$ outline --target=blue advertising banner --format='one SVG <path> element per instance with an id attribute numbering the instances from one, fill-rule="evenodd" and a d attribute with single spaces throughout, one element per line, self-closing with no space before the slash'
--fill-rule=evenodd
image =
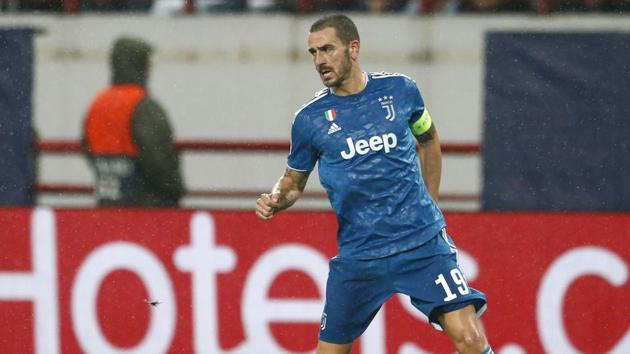
<path id="1" fill-rule="evenodd" d="M 485 112 L 483 146 L 483 178 L 482 207 L 486 210 L 630 210 L 630 33 L 612 32 L 585 33 L 511 32 L 491 32 L 486 35 Z"/>
<path id="2" fill-rule="evenodd" d="M 34 30 L 25 28 L 15 29 L 6 29 L 0 28 L 0 176 L 0 205 L 31 205 L 34 201 L 34 189 L 35 167 L 33 144 L 34 134 L 31 119 L 32 109 L 31 102 L 33 79 L 33 40 Z"/>

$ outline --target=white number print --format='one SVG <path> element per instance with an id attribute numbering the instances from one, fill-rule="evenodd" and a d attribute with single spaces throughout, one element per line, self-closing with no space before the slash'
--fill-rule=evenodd
<path id="1" fill-rule="evenodd" d="M 466 283 L 466 281 L 460 270 L 457 268 L 455 268 L 450 270 L 450 275 L 457 287 L 458 292 L 462 295 L 466 295 L 470 293 L 470 291 Z M 447 302 L 456 299 L 457 295 L 451 290 L 443 274 L 439 274 L 436 280 L 435 279 L 435 284 L 438 284 L 442 286 L 446 294 L 446 296 L 443 300 Z"/>

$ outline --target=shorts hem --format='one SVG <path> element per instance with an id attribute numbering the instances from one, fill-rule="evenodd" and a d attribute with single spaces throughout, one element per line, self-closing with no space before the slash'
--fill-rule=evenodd
<path id="1" fill-rule="evenodd" d="M 355 338 L 348 341 L 343 340 L 345 339 L 339 340 L 334 340 L 323 338 L 320 336 L 319 336 L 318 340 L 331 344 L 340 345 L 350 344 L 354 342 L 358 337 Z"/>
<path id="2" fill-rule="evenodd" d="M 437 319 L 437 314 L 442 313 L 447 313 L 455 311 L 465 307 L 472 304 L 475 308 L 477 318 L 481 317 L 487 309 L 487 302 L 482 298 L 475 298 L 455 304 L 443 306 L 434 309 L 429 317 L 429 322 L 436 330 L 440 331 L 444 330 L 442 326 Z M 446 308 L 444 311 L 440 310 Z"/>

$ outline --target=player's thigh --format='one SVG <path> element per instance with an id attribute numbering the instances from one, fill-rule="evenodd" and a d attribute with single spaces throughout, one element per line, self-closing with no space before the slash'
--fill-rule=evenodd
<path id="1" fill-rule="evenodd" d="M 336 344 L 330 343 L 320 340 L 318 342 L 316 354 L 349 354 L 352 348 L 352 343 L 344 344 Z"/>
<path id="2" fill-rule="evenodd" d="M 349 344 L 363 333 L 386 299 L 392 295 L 392 291 L 389 285 L 385 261 L 379 259 L 367 261 L 333 258 L 330 263 L 330 269 L 326 289 L 326 301 L 318 338 L 325 342 L 335 344 Z"/>

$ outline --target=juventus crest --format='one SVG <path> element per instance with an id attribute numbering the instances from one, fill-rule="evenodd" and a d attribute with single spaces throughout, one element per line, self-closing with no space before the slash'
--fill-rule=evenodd
<path id="1" fill-rule="evenodd" d="M 396 115 L 393 103 L 393 96 L 384 96 L 378 98 L 379 103 L 380 103 L 382 108 L 386 110 L 387 114 L 385 118 L 386 120 L 393 121 L 396 117 Z"/>

